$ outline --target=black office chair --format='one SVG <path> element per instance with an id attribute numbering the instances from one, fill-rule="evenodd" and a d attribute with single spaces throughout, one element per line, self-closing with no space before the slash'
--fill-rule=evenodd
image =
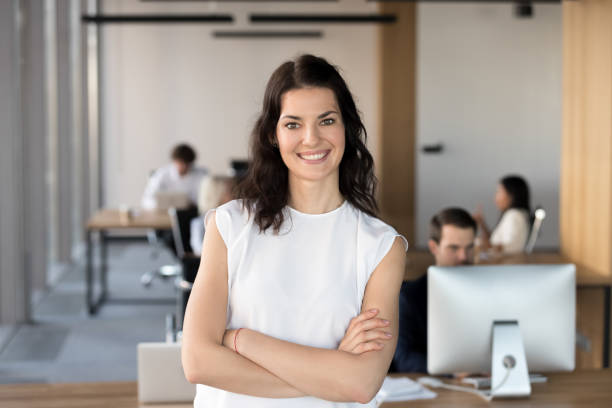
<path id="1" fill-rule="evenodd" d="M 191 220 L 199 216 L 197 207 L 193 206 L 186 209 L 169 208 L 168 212 L 171 220 L 172 232 L 174 240 L 177 256 L 180 259 L 184 258 L 187 254 L 192 254 L 192 249 L 190 243 L 190 226 Z"/>
<path id="2" fill-rule="evenodd" d="M 182 324 L 187 303 L 192 286 L 199 267 L 200 257 L 192 252 L 190 241 L 190 224 L 193 219 L 199 216 L 197 208 L 193 207 L 181 210 L 174 208 L 169 209 L 173 235 L 177 252 L 177 256 L 180 262 L 180 267 L 177 271 L 175 279 L 175 287 L 177 290 L 177 322 L 178 330 L 182 330 Z"/>
<path id="3" fill-rule="evenodd" d="M 187 254 L 192 252 L 189 239 L 190 233 L 190 223 L 192 219 L 198 216 L 198 209 L 194 206 L 184 209 L 169 208 L 168 212 L 171 222 L 171 228 L 174 253 L 180 262 Z M 141 282 L 145 287 L 149 287 L 154 279 L 158 277 L 165 279 L 181 275 L 178 265 L 164 265 L 156 270 L 148 272 L 142 275 Z"/>

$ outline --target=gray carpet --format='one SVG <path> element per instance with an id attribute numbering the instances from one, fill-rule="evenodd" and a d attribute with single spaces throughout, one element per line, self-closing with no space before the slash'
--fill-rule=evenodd
<path id="1" fill-rule="evenodd" d="M 64 274 L 55 287 L 46 294 L 34 308 L 33 324 L 19 326 L 0 354 L 0 383 L 46 383 L 108 381 L 128 381 L 137 379 L 136 347 L 139 342 L 163 341 L 165 336 L 165 315 L 176 311 L 175 294 L 171 281 L 155 280 L 150 288 L 144 288 L 140 282 L 140 275 L 161 265 L 175 263 L 169 252 L 160 252 L 158 257 L 152 257 L 152 248 L 145 243 L 118 242 L 109 244 L 109 293 L 110 301 L 102 306 L 97 315 L 90 317 L 86 314 L 83 264 L 76 265 Z M 120 299 L 127 302 L 113 301 Z"/>

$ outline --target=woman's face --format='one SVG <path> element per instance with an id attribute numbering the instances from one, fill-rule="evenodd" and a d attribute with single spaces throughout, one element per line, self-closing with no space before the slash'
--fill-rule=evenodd
<path id="1" fill-rule="evenodd" d="M 312 181 L 324 181 L 334 177 L 338 179 L 339 167 L 345 148 L 345 129 L 337 102 L 333 91 L 327 88 L 312 87 L 289 90 L 281 96 L 281 111 L 276 128 L 276 137 L 281 156 L 289 171 L 290 179 L 295 178 Z"/>
<path id="2" fill-rule="evenodd" d="M 510 207 L 512 202 L 512 198 L 502 184 L 498 184 L 495 196 L 495 203 L 500 211 L 504 211 Z"/>

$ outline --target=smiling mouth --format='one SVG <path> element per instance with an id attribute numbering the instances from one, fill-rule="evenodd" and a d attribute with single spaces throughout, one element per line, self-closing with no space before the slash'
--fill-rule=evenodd
<path id="1" fill-rule="evenodd" d="M 315 162 L 321 161 L 326 158 L 330 151 L 328 150 L 325 151 L 313 153 L 303 154 L 298 153 L 297 155 L 302 159 L 306 161 Z"/>

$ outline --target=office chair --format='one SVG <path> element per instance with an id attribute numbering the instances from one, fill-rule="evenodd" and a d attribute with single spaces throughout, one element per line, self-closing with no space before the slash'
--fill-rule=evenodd
<path id="1" fill-rule="evenodd" d="M 152 273 L 148 272 L 141 277 L 141 282 L 148 287 L 156 276 L 163 279 L 174 278 L 174 285 L 177 294 L 176 303 L 176 330 L 181 332 L 184 314 L 193 283 L 199 267 L 200 257 L 194 254 L 190 245 L 190 223 L 192 219 L 199 216 L 196 206 L 185 209 L 170 208 L 168 212 L 171 222 L 171 229 L 176 249 L 177 263 L 170 265 L 164 265 Z"/>
<path id="2" fill-rule="evenodd" d="M 534 213 L 533 221 L 531 227 L 530 233 L 526 244 L 524 252 L 527 254 L 532 254 L 533 250 L 541 229 L 542 223 L 546 216 L 545 210 L 541 207 L 537 207 Z"/>
<path id="3" fill-rule="evenodd" d="M 146 234 L 148 243 L 152 248 L 151 255 L 150 253 L 150 258 L 154 260 L 157 259 L 162 248 L 162 244 L 158 238 L 154 229 L 147 229 Z"/>
<path id="4" fill-rule="evenodd" d="M 171 219 L 172 229 L 177 251 L 177 256 L 180 262 L 180 266 L 177 270 L 174 284 L 177 291 L 177 326 L 178 330 L 182 330 L 182 323 L 189 295 L 199 267 L 200 257 L 193 253 L 190 243 L 190 226 L 191 220 L 199 216 L 197 208 L 191 207 L 192 208 L 181 210 L 174 208 L 169 209 L 169 214 Z"/>
<path id="5" fill-rule="evenodd" d="M 169 208 L 168 212 L 171 222 L 171 230 L 177 257 L 180 262 L 192 251 L 189 242 L 189 224 L 192 219 L 198 216 L 198 212 L 197 208 L 192 206 L 186 209 Z M 164 265 L 153 271 L 147 272 L 141 276 L 141 282 L 143 286 L 148 287 L 152 284 L 153 280 L 157 277 L 164 279 L 181 276 L 181 264 L 173 264 L 171 265 Z"/>
<path id="6" fill-rule="evenodd" d="M 157 231 L 154 229 L 147 229 L 146 234 L 148 243 L 152 249 L 150 256 L 151 259 L 157 259 L 163 247 L 163 244 L 157 235 Z M 153 174 L 155 173 L 156 169 L 149 171 L 149 181 Z M 147 283 L 144 285 L 146 286 L 150 285 L 152 278 L 148 278 Z"/>
<path id="7" fill-rule="evenodd" d="M 173 237 L 175 242 L 177 256 L 180 260 L 189 254 L 192 255 L 192 249 L 190 243 L 190 224 L 191 220 L 199 216 L 198 209 L 194 206 L 185 209 L 169 208 L 168 213 L 170 217 Z"/>

